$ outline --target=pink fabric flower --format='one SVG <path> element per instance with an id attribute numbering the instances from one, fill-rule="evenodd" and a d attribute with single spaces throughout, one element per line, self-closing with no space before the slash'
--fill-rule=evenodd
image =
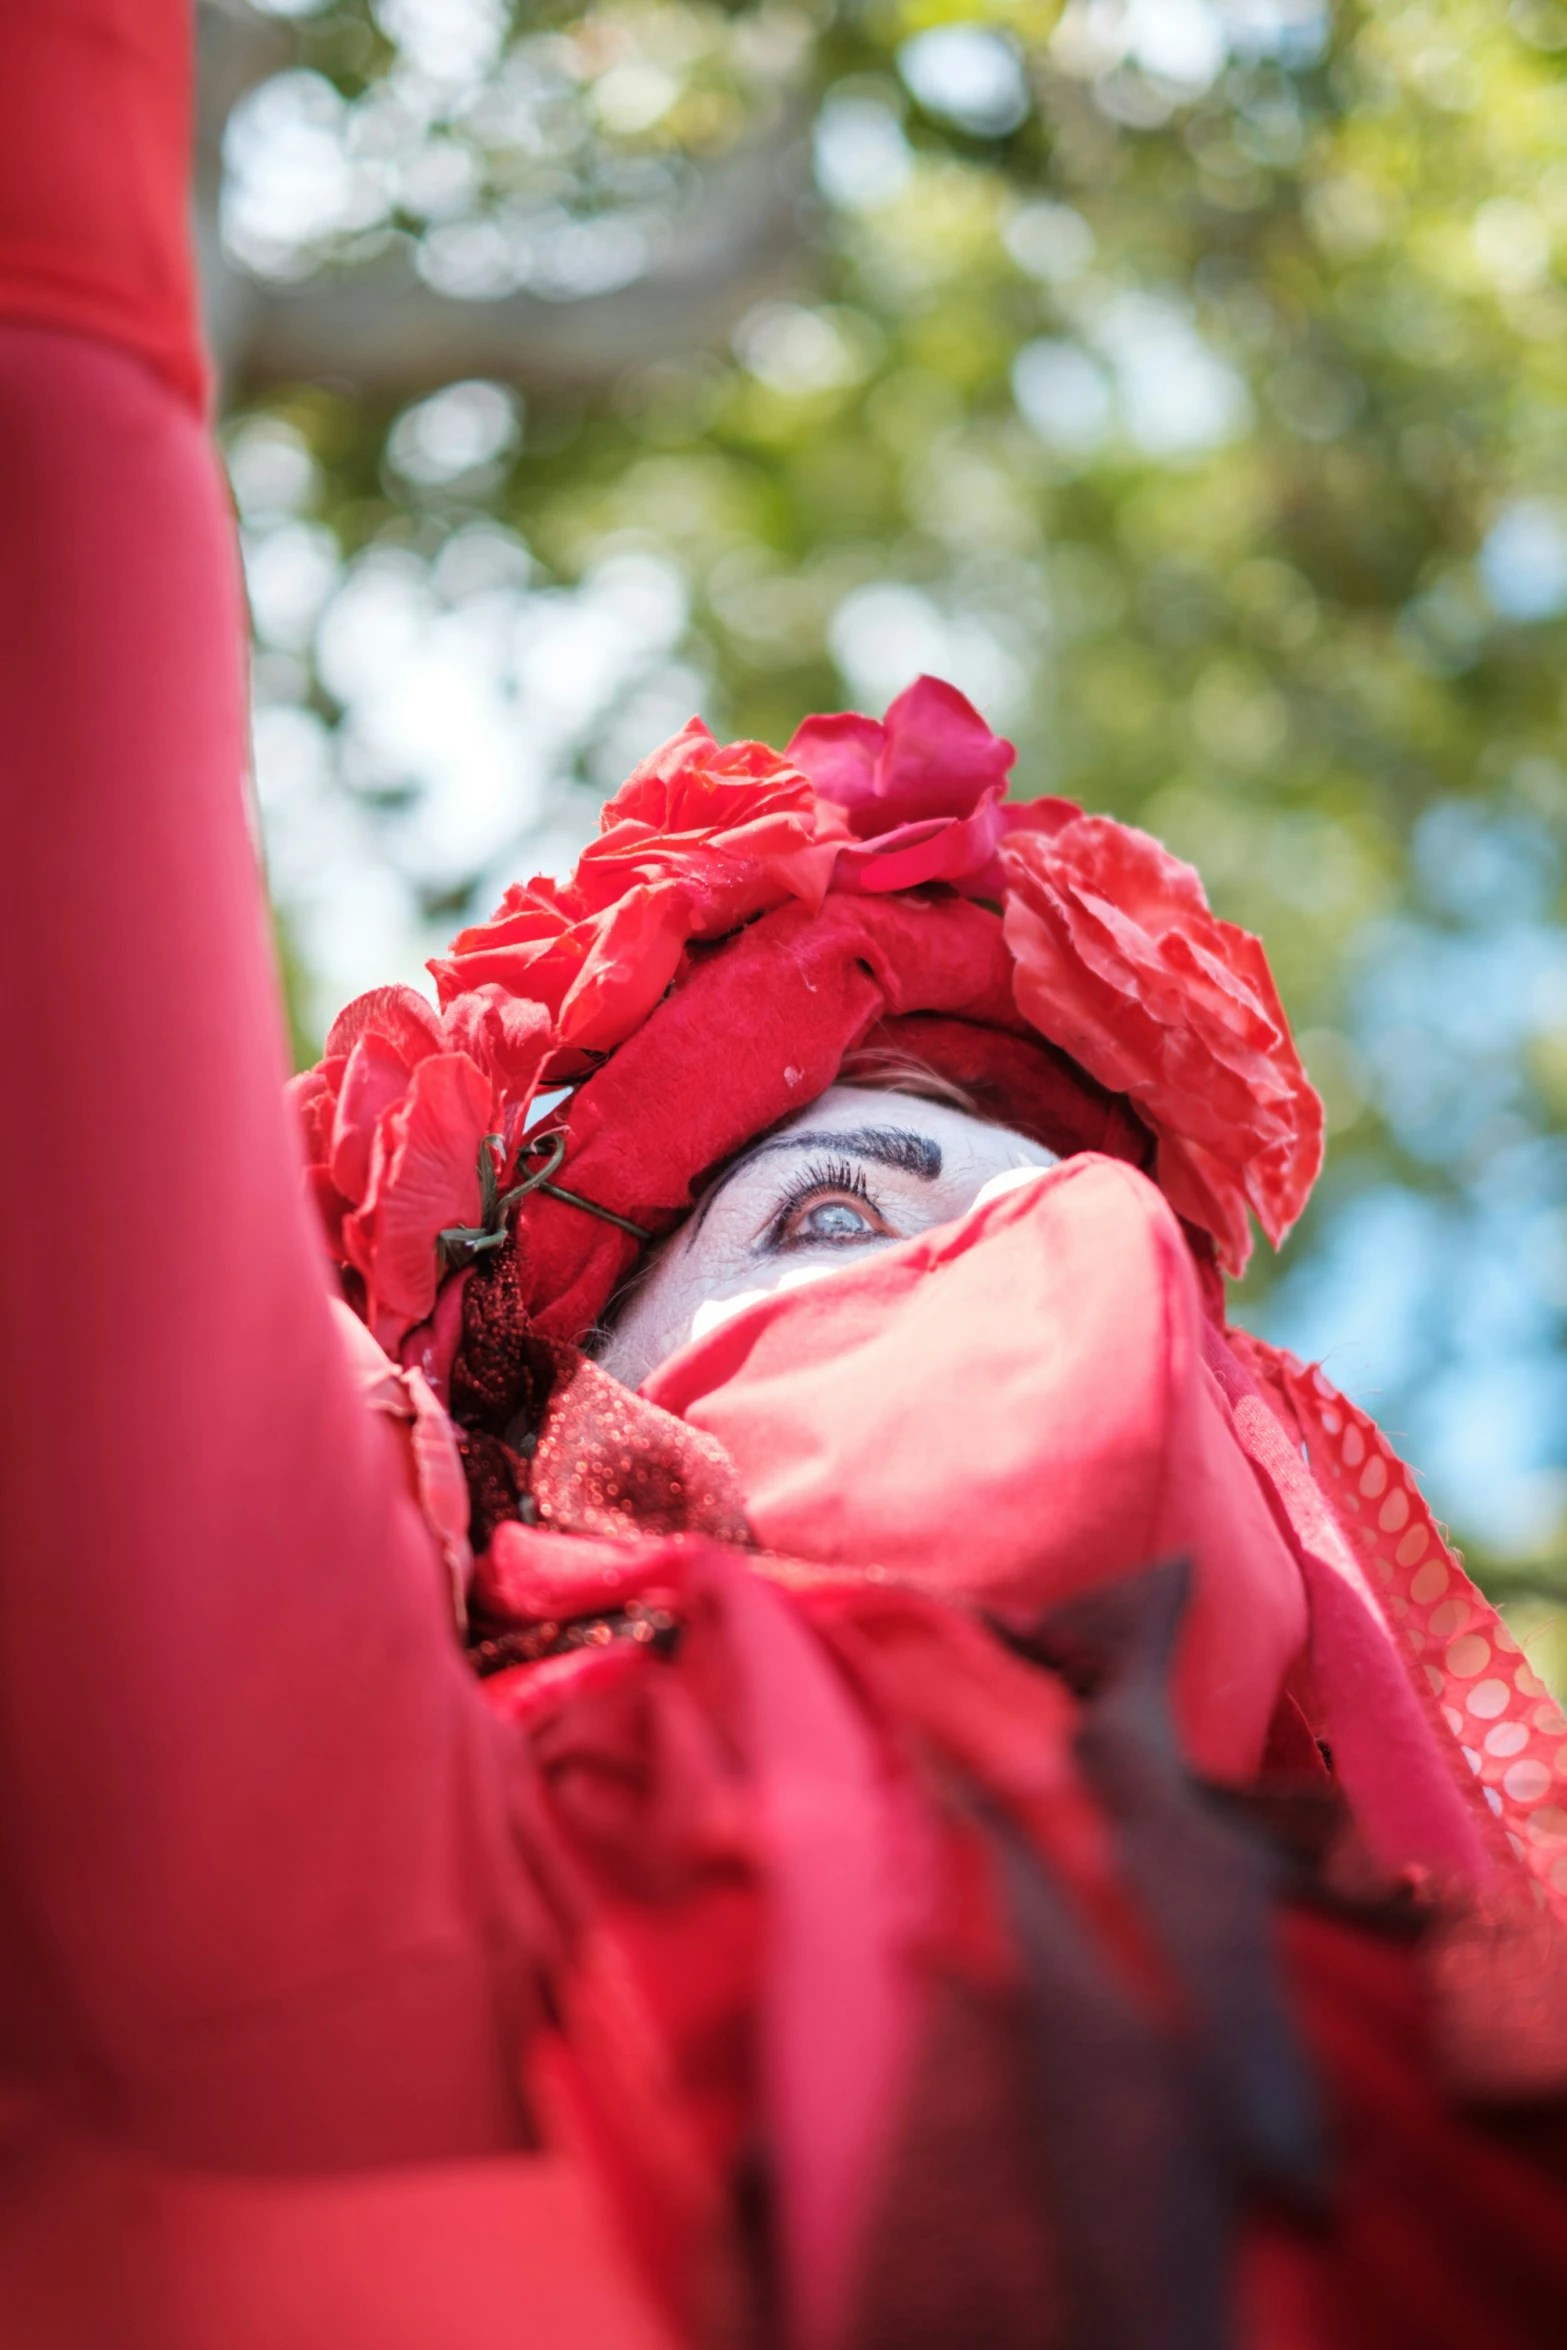
<path id="1" fill-rule="evenodd" d="M 845 826 L 836 809 L 822 806 L 800 769 L 757 742 L 719 746 L 702 721 L 695 719 L 639 766 L 602 812 L 600 830 L 566 884 L 541 878 L 511 887 L 491 920 L 460 933 L 448 957 L 431 964 L 443 1004 L 485 982 L 548 1006 L 562 1053 L 553 1075 L 613 1048 L 635 1029 L 679 973 L 691 942 L 716 938 L 794 896 L 815 907 L 826 893 Z"/>
<path id="2" fill-rule="evenodd" d="M 365 1321 L 388 1354 L 433 1310 L 442 1271 L 438 1236 L 451 1227 L 475 1228 L 481 1216 L 480 1152 L 488 1135 L 499 1135 L 507 1161 L 522 1131 L 552 1033 L 545 1009 L 487 986 L 456 997 L 442 1017 L 411 987 L 380 988 L 350 1004 L 332 1026 L 323 1060 L 290 1087 L 305 1138 L 309 1180 L 334 1256 L 361 1276 L 365 1289 Z"/>
<path id="3" fill-rule="evenodd" d="M 1068 803 L 1041 801 L 1005 811 L 1000 798 L 1016 752 L 1010 742 L 993 734 L 973 706 L 951 685 L 923 675 L 891 704 L 882 722 L 851 712 L 808 718 L 793 736 L 786 755 L 810 777 L 822 799 L 842 809 L 853 838 L 838 854 L 832 887 L 852 893 L 884 893 L 938 880 L 972 896 L 1001 897 L 1003 880 L 996 847 L 1007 830 L 1049 819 L 1049 812 Z"/>
<path id="4" fill-rule="evenodd" d="M 1031 1024 L 1109 1089 L 1127 1095 L 1158 1137 L 1158 1181 L 1178 1213 L 1214 1234 L 1222 1266 L 1238 1276 L 1250 1255 L 1249 1206 L 1276 1247 L 1300 1214 L 1323 1158 L 1322 1106 L 1300 1063 L 1259 940 L 1210 913 L 1198 874 L 1146 833 L 1108 818 L 1075 814 L 1049 831 L 1011 834 L 1000 851 L 1006 877 L 1005 933 L 1016 962 L 1016 1002 Z"/>

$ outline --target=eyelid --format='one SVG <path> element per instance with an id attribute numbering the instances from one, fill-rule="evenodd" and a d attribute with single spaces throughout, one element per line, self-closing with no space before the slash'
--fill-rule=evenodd
<path id="1" fill-rule="evenodd" d="M 845 1193 L 863 1201 L 872 1212 L 885 1220 L 882 1207 L 870 1187 L 863 1166 L 846 1159 L 808 1162 L 788 1189 L 775 1201 L 758 1241 L 762 1248 L 779 1246 L 782 1240 L 783 1230 L 789 1219 L 814 1196 L 824 1193 Z"/>

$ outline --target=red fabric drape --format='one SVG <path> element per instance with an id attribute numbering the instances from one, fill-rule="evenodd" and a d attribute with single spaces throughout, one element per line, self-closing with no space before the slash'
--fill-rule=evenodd
<path id="1" fill-rule="evenodd" d="M 1274 1526 L 1203 1364 L 1202 1321 L 1190 1259 L 1176 1219 L 1147 1179 L 1112 1160 L 1075 1158 L 961 1220 L 813 1283 L 760 1300 L 655 1371 L 644 1392 L 720 1441 L 738 1468 L 751 1521 L 765 1546 L 830 1567 L 877 1572 L 990 1609 L 1022 1627 L 1053 1606 L 1167 1556 L 1190 1554 L 1198 1570 L 1176 1676 L 1177 1709 L 1191 1757 L 1214 1777 L 1241 1779 L 1258 1770 L 1279 1690 L 1306 1638 L 1306 1611 L 1295 1561 Z"/>
<path id="2" fill-rule="evenodd" d="M 285 1068 L 263 898 L 244 811 L 243 616 L 222 480 L 196 414 L 183 216 L 187 10 L 167 0 L 104 8 L 24 6 L 3 21 L 0 212 L 0 769 L 6 801 L 0 879 L 1 1318 L 8 1382 L 0 1429 L 0 1755 L 5 1815 L 0 2041 L 12 2067 L 172 2154 L 283 2164 L 493 2151 L 523 2137 L 507 2053 L 525 1995 L 498 1737 L 444 1631 L 442 1581 L 378 1420 L 363 1411 L 333 1320 L 278 1090 Z M 57 255 L 51 324 L 37 324 L 41 222 Z"/>
<path id="3" fill-rule="evenodd" d="M 203 387 L 186 222 L 191 25 L 183 0 L 16 0 L 0 17 L 0 990 L 0 1326 L 6 1333 L 0 1491 L 0 2333 L 15 2350 L 214 2350 L 512 2342 L 520 2310 L 562 2350 L 657 2350 L 661 2335 L 572 2166 L 530 2154 L 515 2085 L 532 1918 L 505 1811 L 510 1737 L 482 1704 L 451 1643 L 444 1571 L 409 1500 L 389 1421 L 365 1411 L 336 1330 L 281 1101 L 281 1026 L 262 895 L 244 812 L 243 621 L 225 490 L 197 417 Z"/>

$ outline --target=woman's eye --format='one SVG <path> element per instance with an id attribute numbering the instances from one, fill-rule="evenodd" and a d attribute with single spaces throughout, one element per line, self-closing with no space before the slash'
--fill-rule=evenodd
<path id="1" fill-rule="evenodd" d="M 817 1193 L 793 1206 L 780 1222 L 777 1232 L 778 1245 L 851 1244 L 875 1237 L 893 1237 L 891 1228 L 868 1199 L 843 1192 L 825 1194 Z"/>

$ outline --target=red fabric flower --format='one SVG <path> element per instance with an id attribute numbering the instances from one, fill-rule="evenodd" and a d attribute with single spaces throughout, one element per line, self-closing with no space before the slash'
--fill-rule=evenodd
<path id="1" fill-rule="evenodd" d="M 969 895 L 1000 898 L 1004 882 L 996 848 L 1005 832 L 1062 803 L 1036 802 L 1023 809 L 1003 810 L 1000 798 L 1016 751 L 1010 742 L 993 734 L 973 706 L 953 686 L 923 675 L 891 704 L 883 722 L 850 712 L 808 718 L 793 736 L 786 755 L 810 777 L 822 799 L 842 809 L 854 840 L 839 853 L 832 887 L 851 893 L 885 893 L 939 880 Z"/>
<path id="2" fill-rule="evenodd" d="M 1158 1181 L 1178 1213 L 1214 1234 L 1224 1269 L 1238 1276 L 1250 1255 L 1248 1204 L 1275 1246 L 1300 1214 L 1322 1160 L 1322 1107 L 1301 1066 L 1259 940 L 1210 913 L 1198 874 L 1146 833 L 1108 818 L 1072 814 L 1047 831 L 1011 835 L 1001 849 L 1007 884 L 1004 930 L 1016 962 L 1017 1004 L 1035 1027 L 1109 1089 L 1127 1095 L 1158 1136 Z"/>
<path id="3" fill-rule="evenodd" d="M 412 988 L 388 986 L 351 1003 L 332 1026 L 323 1060 L 290 1088 L 304 1131 L 310 1182 L 335 1257 L 363 1276 L 367 1322 L 382 1347 L 394 1354 L 406 1332 L 427 1318 L 434 1306 L 442 1270 L 437 1243 L 444 1229 L 477 1226 L 481 1213 L 479 1157 L 486 1135 L 499 1134 L 506 1160 L 521 1133 L 552 1033 L 545 1009 L 488 986 L 455 997 L 442 1018 Z"/>
<path id="4" fill-rule="evenodd" d="M 547 1005 L 567 1060 L 610 1050 L 634 1030 L 677 976 L 691 941 L 717 938 L 792 897 L 820 905 L 845 828 L 835 809 L 822 807 L 804 773 L 764 746 L 747 741 L 720 747 L 702 721 L 696 719 L 640 765 L 602 812 L 599 836 L 584 852 L 569 883 L 539 879 L 509 889 L 491 920 L 461 933 L 447 958 L 431 964 L 443 1004 L 485 982 Z"/>

